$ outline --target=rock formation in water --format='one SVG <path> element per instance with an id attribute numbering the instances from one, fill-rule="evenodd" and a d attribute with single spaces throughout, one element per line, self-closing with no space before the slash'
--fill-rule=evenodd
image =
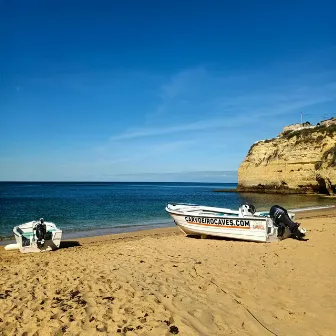
<path id="1" fill-rule="evenodd" d="M 238 191 L 254 191 L 288 193 L 317 193 L 333 195 L 336 194 L 336 117 L 312 126 L 308 123 L 302 125 L 298 124 L 285 127 L 282 133 L 276 138 L 269 140 L 260 141 L 252 145 L 244 161 L 241 165 L 238 171 Z"/>

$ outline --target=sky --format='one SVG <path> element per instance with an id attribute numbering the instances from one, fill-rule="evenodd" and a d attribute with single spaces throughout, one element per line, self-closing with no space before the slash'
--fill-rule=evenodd
<path id="1" fill-rule="evenodd" d="M 237 182 L 237 171 L 252 144 L 257 141 L 276 137 L 284 126 L 304 120 L 313 124 L 336 115 L 336 1 L 224 1 L 127 0 L 107 1 L 0 0 L 0 181 L 160 181 Z"/>

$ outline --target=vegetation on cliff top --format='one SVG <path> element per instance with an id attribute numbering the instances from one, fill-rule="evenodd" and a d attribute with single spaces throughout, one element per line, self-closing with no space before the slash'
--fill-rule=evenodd
<path id="1" fill-rule="evenodd" d="M 280 137 L 276 138 L 268 139 L 260 141 L 256 143 L 251 146 L 247 155 L 248 156 L 252 153 L 253 149 L 260 144 L 264 143 L 268 143 L 274 141 L 279 138 L 283 138 L 289 140 L 296 137 L 295 144 L 315 142 L 315 143 L 319 143 L 323 141 L 323 139 L 327 136 L 333 137 L 336 133 L 336 124 L 332 124 L 328 126 L 324 125 L 321 125 L 313 127 L 302 128 L 298 130 L 289 130 L 283 133 Z M 313 137 L 313 133 L 321 133 L 318 135 Z"/>
<path id="2" fill-rule="evenodd" d="M 296 143 L 309 142 L 312 140 L 316 142 L 316 141 L 321 142 L 325 136 L 330 136 L 332 137 L 335 133 L 336 135 L 336 124 L 332 124 L 328 126 L 324 125 L 322 125 L 313 127 L 309 127 L 291 131 L 291 130 L 287 131 L 282 134 L 282 138 L 288 139 L 289 140 L 295 137 L 297 138 Z M 316 137 L 313 138 L 312 135 L 315 133 L 322 133 Z"/>

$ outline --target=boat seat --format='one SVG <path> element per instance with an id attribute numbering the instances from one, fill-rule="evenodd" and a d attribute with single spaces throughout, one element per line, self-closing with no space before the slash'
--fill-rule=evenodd
<path id="1" fill-rule="evenodd" d="M 245 204 L 240 207 L 239 208 L 239 215 L 243 217 L 248 216 L 253 216 L 254 214 L 251 210 L 249 205 L 247 204 Z"/>

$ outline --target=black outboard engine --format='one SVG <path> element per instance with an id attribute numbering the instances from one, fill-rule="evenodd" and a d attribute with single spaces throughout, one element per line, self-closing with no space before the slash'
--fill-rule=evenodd
<path id="1" fill-rule="evenodd" d="M 37 241 L 37 246 L 40 248 L 44 246 L 44 244 L 46 236 L 46 225 L 43 218 L 41 218 L 39 223 L 35 226 Z"/>
<path id="2" fill-rule="evenodd" d="M 292 235 L 293 236 L 299 239 L 303 238 L 306 235 L 298 229 L 300 224 L 292 221 L 289 216 L 287 210 L 278 205 L 273 205 L 270 210 L 270 216 L 275 226 L 278 227 L 278 237 L 284 236 L 283 235 L 285 231 L 285 227 L 288 227 Z"/>
<path id="3" fill-rule="evenodd" d="M 253 215 L 256 211 L 256 209 L 254 205 L 252 204 L 248 204 L 249 208 L 249 210 Z"/>

